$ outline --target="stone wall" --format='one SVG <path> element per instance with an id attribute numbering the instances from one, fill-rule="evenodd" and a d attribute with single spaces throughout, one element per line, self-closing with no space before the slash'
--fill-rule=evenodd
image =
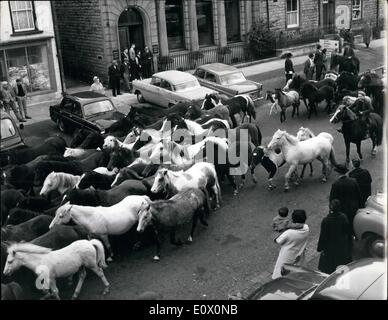
<path id="1" fill-rule="evenodd" d="M 106 66 L 104 60 L 104 42 L 103 29 L 101 23 L 101 14 L 99 0 L 77 1 L 52 1 L 57 17 L 58 30 L 61 46 L 63 63 L 65 75 L 85 80 L 91 82 L 94 75 L 102 77 L 106 72 Z"/>

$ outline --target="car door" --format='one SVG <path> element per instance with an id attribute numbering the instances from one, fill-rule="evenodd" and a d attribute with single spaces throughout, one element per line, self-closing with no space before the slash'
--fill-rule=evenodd
<path id="1" fill-rule="evenodd" d="M 64 97 L 62 101 L 59 110 L 59 119 L 62 120 L 63 124 L 67 127 L 72 126 L 73 122 L 72 118 L 72 114 L 73 106 L 75 101 L 72 99 L 68 97 Z"/>
<path id="2" fill-rule="evenodd" d="M 176 95 L 173 90 L 173 85 L 172 87 L 171 83 L 166 80 L 162 80 L 161 83 L 161 93 L 160 98 L 159 96 L 162 105 L 167 107 L 171 105 L 177 103 L 175 102 L 179 101 L 178 97 Z"/>
<path id="3" fill-rule="evenodd" d="M 160 89 L 161 83 L 161 79 L 157 77 L 153 76 L 155 77 L 152 77 L 151 82 L 147 91 L 143 93 L 144 97 L 145 100 L 156 104 L 159 105 L 161 105 L 160 101 L 161 87 Z"/>

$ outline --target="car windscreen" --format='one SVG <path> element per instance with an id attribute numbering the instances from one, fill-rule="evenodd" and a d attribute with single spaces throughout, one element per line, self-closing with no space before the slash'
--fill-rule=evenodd
<path id="1" fill-rule="evenodd" d="M 237 73 L 233 73 L 220 76 L 220 84 L 223 85 L 230 85 L 238 83 L 246 80 L 245 76 L 240 72 L 235 72 Z"/>
<path id="2" fill-rule="evenodd" d="M 174 86 L 174 91 L 182 91 L 191 89 L 200 87 L 200 86 L 197 80 L 192 80 L 194 81 L 190 81 L 182 83 L 175 85 Z"/>
<path id="3" fill-rule="evenodd" d="M 2 140 L 15 136 L 17 131 L 13 123 L 10 119 L 6 118 L 5 119 L 1 119 L 1 140 Z"/>
<path id="4" fill-rule="evenodd" d="M 109 100 L 101 100 L 103 101 L 99 101 L 87 104 L 83 106 L 84 113 L 85 117 L 89 117 L 97 114 L 109 111 L 113 111 L 114 109 L 113 105 L 112 104 Z"/>

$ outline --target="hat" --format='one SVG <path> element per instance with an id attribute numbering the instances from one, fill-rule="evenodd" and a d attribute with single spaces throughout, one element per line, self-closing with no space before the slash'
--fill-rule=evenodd
<path id="1" fill-rule="evenodd" d="M 100 79 L 96 76 L 94 76 L 93 79 L 93 81 Z"/>

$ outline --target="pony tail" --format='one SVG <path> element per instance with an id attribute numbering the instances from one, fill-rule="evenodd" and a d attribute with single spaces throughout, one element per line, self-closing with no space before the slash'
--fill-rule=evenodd
<path id="1" fill-rule="evenodd" d="M 103 268 L 107 268 L 107 265 L 105 261 L 105 253 L 104 248 L 102 244 L 99 240 L 95 239 L 89 240 L 90 244 L 92 244 L 96 251 L 96 262 L 99 267 Z"/>

